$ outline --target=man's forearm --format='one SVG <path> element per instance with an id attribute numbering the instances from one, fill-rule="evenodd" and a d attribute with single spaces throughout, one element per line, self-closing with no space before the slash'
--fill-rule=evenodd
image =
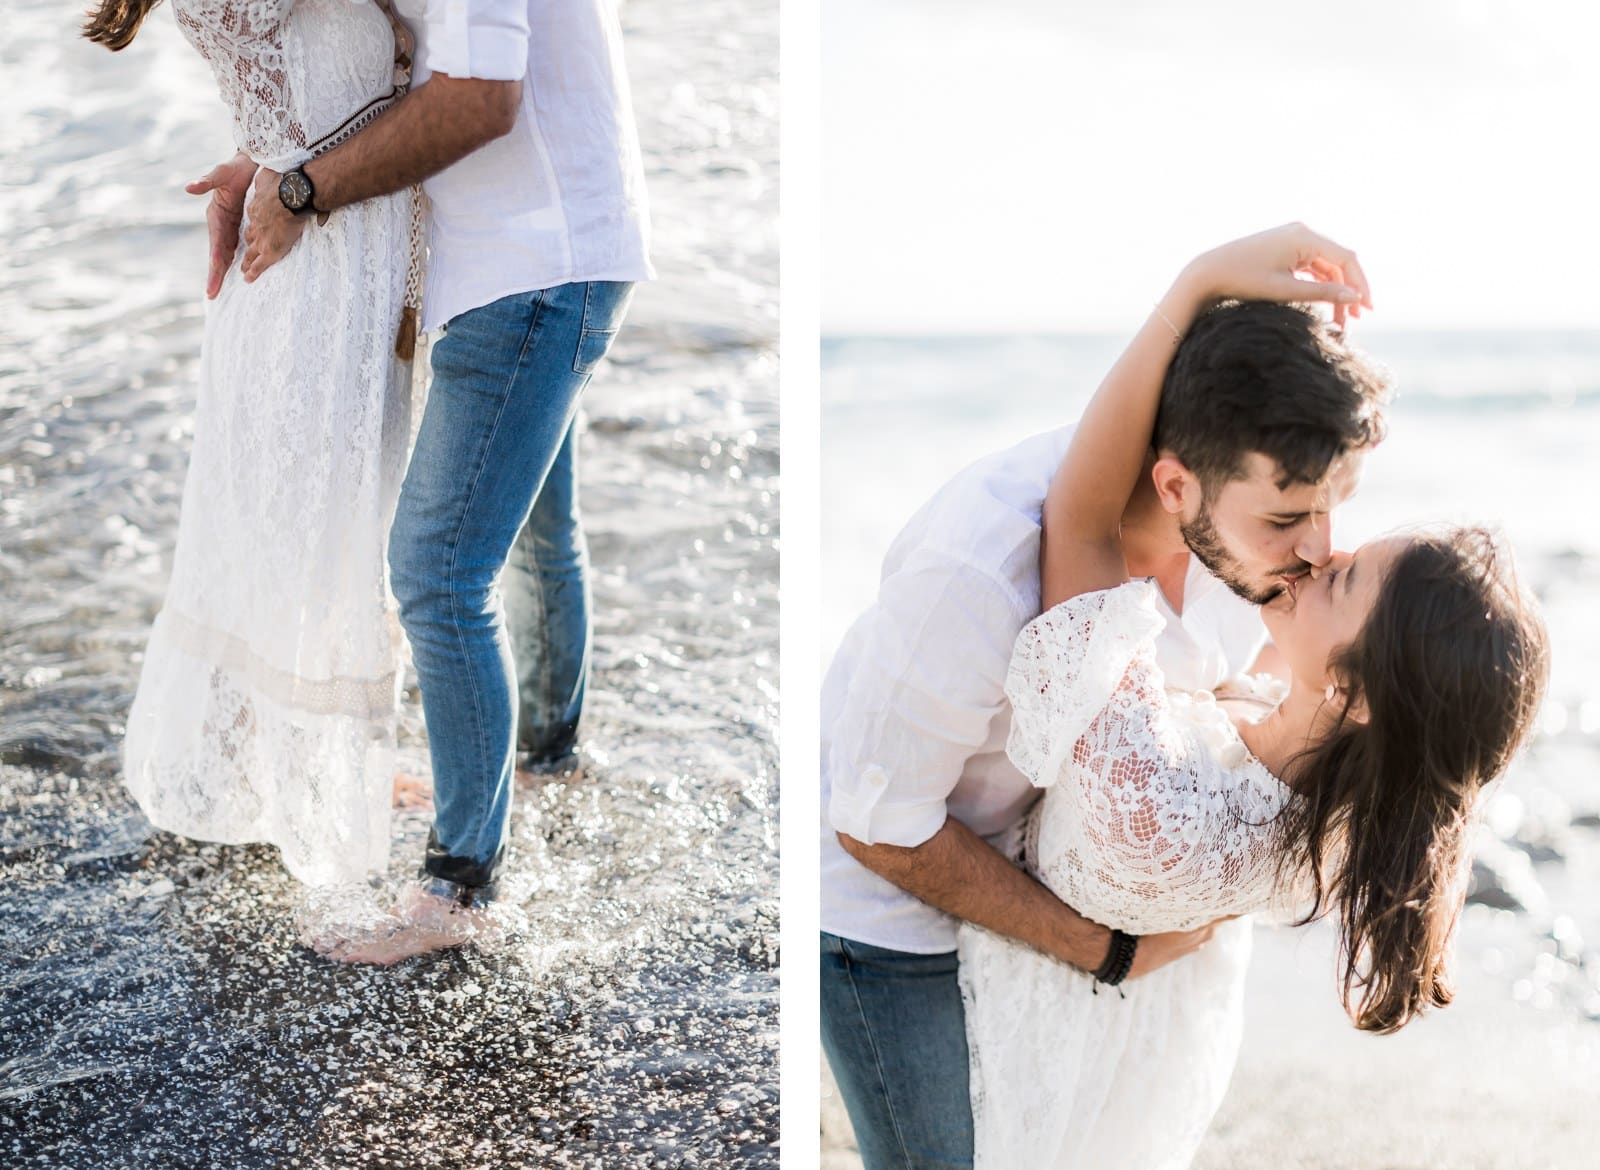
<path id="1" fill-rule="evenodd" d="M 1105 959 L 1111 931 L 1082 917 L 958 820 L 948 817 L 939 832 L 919 846 L 865 845 L 842 833 L 838 836 L 846 851 L 870 870 L 931 905 L 958 918 L 1018 940 L 1086 971 L 1095 971 Z"/>
<path id="2" fill-rule="evenodd" d="M 521 81 L 485 81 L 434 74 L 353 138 L 304 166 L 315 189 L 314 206 L 323 212 L 405 189 L 447 168 L 491 140 L 509 132 L 515 122 L 522 85 Z"/>

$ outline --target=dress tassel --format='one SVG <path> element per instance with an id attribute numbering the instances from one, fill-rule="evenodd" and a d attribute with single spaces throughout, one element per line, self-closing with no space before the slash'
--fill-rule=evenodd
<path id="1" fill-rule="evenodd" d="M 412 305 L 406 305 L 401 314 L 395 347 L 395 354 L 401 361 L 410 362 L 414 359 L 418 320 L 417 310 Z"/>

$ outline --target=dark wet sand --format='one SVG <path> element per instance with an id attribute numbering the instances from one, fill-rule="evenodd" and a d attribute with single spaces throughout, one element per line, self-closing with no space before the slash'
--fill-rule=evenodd
<path id="1" fill-rule="evenodd" d="M 201 846 L 163 834 L 143 843 L 126 832 L 125 798 L 107 780 L 0 767 L 0 808 L 11 838 L 1 869 L 8 890 L 0 980 L 7 988 L 0 1053 L 0 1155 L 14 1167 L 284 1167 L 755 1166 L 776 1162 L 775 906 L 758 906 L 724 924 L 691 918 L 665 927 L 657 916 L 631 935 L 617 925 L 632 913 L 612 876 L 599 882 L 591 905 L 543 912 L 535 892 L 505 938 L 492 945 L 419 960 L 388 970 L 339 966 L 308 953 L 294 938 L 295 888 L 266 848 Z M 553 875 L 571 871 L 604 821 L 582 811 L 616 785 L 602 780 L 589 792 L 557 783 L 523 795 L 541 808 L 539 844 L 523 838 L 523 854 Z M 30 828 L 50 838 L 29 847 Z"/>

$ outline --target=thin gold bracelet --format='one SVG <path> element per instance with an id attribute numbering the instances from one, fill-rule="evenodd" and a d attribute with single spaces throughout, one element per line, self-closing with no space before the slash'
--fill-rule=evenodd
<path id="1" fill-rule="evenodd" d="M 1158 303 L 1153 303 L 1153 308 L 1155 312 L 1174 334 L 1175 340 L 1181 343 L 1183 335 L 1164 313 Z"/>

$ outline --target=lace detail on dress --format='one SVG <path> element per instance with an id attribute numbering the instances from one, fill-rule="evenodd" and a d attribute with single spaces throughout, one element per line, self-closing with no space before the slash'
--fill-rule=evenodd
<path id="1" fill-rule="evenodd" d="M 387 579 L 387 538 L 411 440 L 413 376 L 393 352 L 404 296 L 413 197 L 407 192 L 349 205 L 306 227 L 289 253 L 252 283 L 242 281 L 236 256 L 217 298 L 207 304 L 191 450 L 167 595 L 150 636 L 123 748 L 126 783 L 154 825 L 200 839 L 278 844 L 286 867 L 304 882 L 356 880 L 385 867 L 388 850 L 396 716 L 403 644 Z M 245 148 L 261 162 L 315 142 L 394 84 L 394 34 L 386 14 L 367 0 L 173 0 L 185 32 L 212 64 Z"/>
<path id="2" fill-rule="evenodd" d="M 1162 623 L 1153 583 L 1134 582 L 1074 598 L 1029 623 L 1018 639 L 1005 686 L 1014 710 L 1008 753 L 1045 793 L 1022 825 L 1021 862 L 1066 903 L 1092 920 L 1140 935 L 1193 927 L 1265 908 L 1274 901 L 1278 814 L 1289 792 L 1244 749 L 1227 717 L 1209 696 L 1167 695 L 1154 653 Z M 972 1092 L 979 1170 L 1115 1165 L 1121 1170 L 1175 1170 L 1188 1165 L 1227 1086 L 1239 1040 L 1250 923 L 1227 922 L 1202 950 L 1111 993 L 1095 994 L 1091 977 L 1020 944 L 968 925 L 960 931 L 960 970 L 972 1063 Z"/>
<path id="3" fill-rule="evenodd" d="M 387 16 L 370 0 L 174 0 L 175 17 L 184 35 L 209 63 L 232 118 L 237 146 L 258 162 L 280 171 L 304 161 L 312 144 L 393 85 L 393 36 Z"/>
<path id="4" fill-rule="evenodd" d="M 1155 607 L 1154 586 L 1141 586 L 1139 590 L 1115 596 L 1109 615 L 1102 615 L 1115 591 L 1096 592 L 1069 599 L 1029 623 L 1019 634 L 1007 672 L 1006 690 L 1014 709 L 1007 745 L 1007 756 L 1038 787 L 1055 784 L 1076 744 L 1122 684 L 1129 666 L 1147 640 L 1152 650 L 1146 657 L 1153 689 L 1163 686 L 1159 668 L 1154 665 L 1153 641 L 1165 624 Z"/>
<path id="5" fill-rule="evenodd" d="M 214 663 L 231 674 L 247 678 L 258 692 L 283 708 L 315 715 L 344 715 L 367 720 L 385 720 L 392 716 L 396 701 L 398 677 L 393 669 L 376 678 L 340 676 L 310 678 L 274 667 L 238 637 L 202 625 L 169 605 L 162 614 L 173 644 L 193 658 Z"/>
<path id="6" fill-rule="evenodd" d="M 163 612 L 151 637 L 137 702 L 130 714 L 126 745 L 128 786 L 152 824 L 188 837 L 234 844 L 265 841 L 279 847 L 285 867 L 304 883 L 325 884 L 357 880 L 386 868 L 389 846 L 395 726 L 393 691 L 388 716 L 372 719 L 313 713 L 278 703 L 251 671 L 189 652 L 162 632 L 172 613 Z"/>
<path id="7" fill-rule="evenodd" d="M 1006 683 L 1014 714 L 1007 752 L 1034 783 L 1051 789 L 1034 808 L 1025 827 L 1025 864 L 1062 899 L 1096 921 L 1141 934 L 1189 928 L 1265 905 L 1272 899 L 1277 847 L 1276 818 L 1287 790 L 1245 751 L 1226 715 L 1210 699 L 1166 694 L 1155 658 L 1155 637 L 1162 627 L 1153 583 L 1131 582 L 1115 589 L 1075 597 L 1029 623 L 1018 638 Z"/>
<path id="8" fill-rule="evenodd" d="M 255 158 L 274 157 L 308 146 L 309 141 L 302 123 L 293 116 L 288 72 L 284 64 L 283 23 L 295 0 L 183 0 L 174 4 L 176 19 L 186 37 L 212 67 L 221 95 L 233 114 L 238 147 Z"/>

